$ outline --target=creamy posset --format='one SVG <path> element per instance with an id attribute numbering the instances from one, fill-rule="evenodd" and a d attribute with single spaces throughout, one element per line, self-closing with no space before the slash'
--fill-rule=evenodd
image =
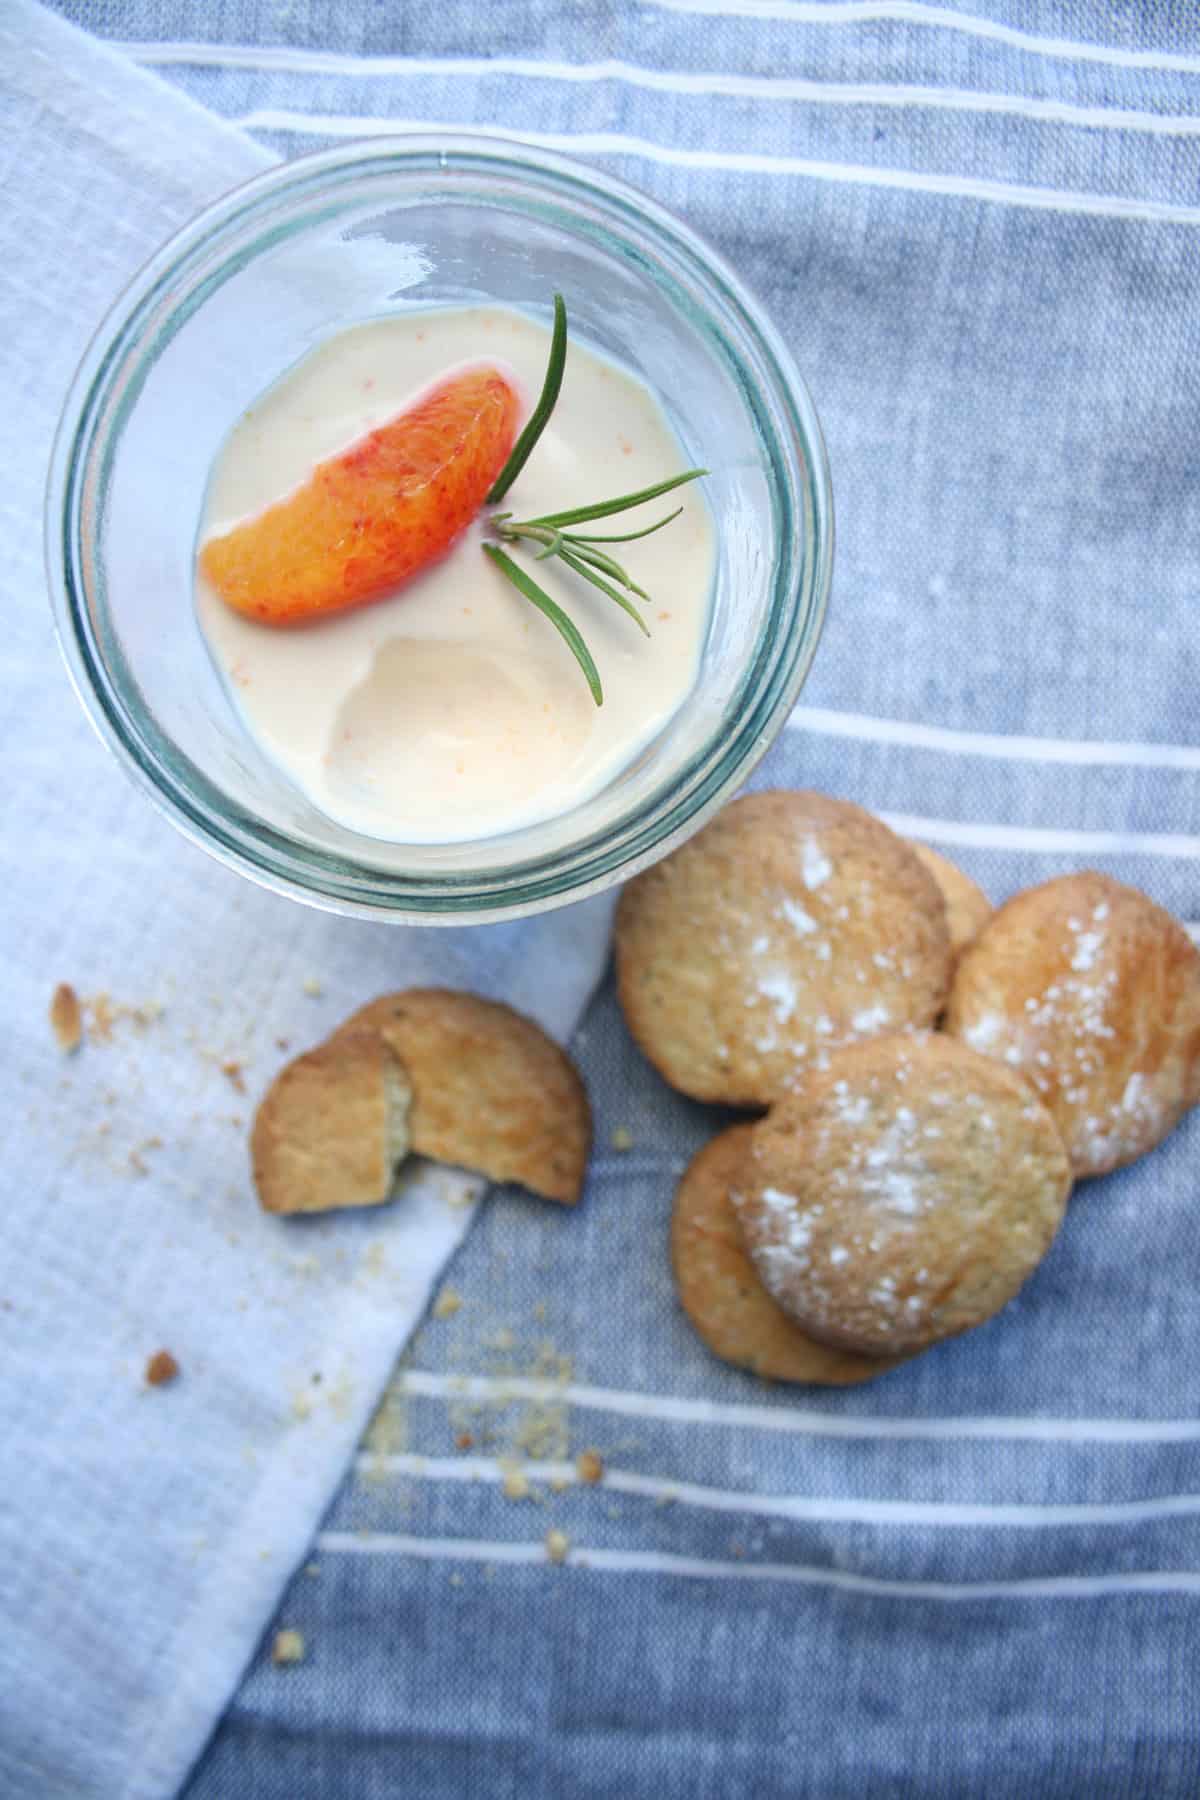
<path id="1" fill-rule="evenodd" d="M 712 521 L 698 487 L 689 487 L 583 530 L 629 533 L 682 506 L 671 526 L 638 542 L 609 546 L 653 600 L 641 608 L 652 635 L 647 639 L 618 607 L 556 560 L 519 559 L 583 630 L 603 682 L 605 703 L 598 708 L 559 634 L 481 553 L 486 514 L 471 525 L 444 558 L 380 601 L 292 629 L 265 626 L 232 610 L 197 572 L 199 623 L 248 730 L 318 809 L 355 831 L 396 842 L 450 842 L 493 836 L 567 811 L 600 789 L 637 755 L 683 703 L 694 682 L 707 626 L 715 551 Z M 539 324 L 505 308 L 414 312 L 354 327 L 323 345 L 267 392 L 234 428 L 213 469 L 200 536 L 202 541 L 254 516 L 308 481 L 315 466 L 384 424 L 454 369 L 485 361 L 501 370 L 524 396 L 522 418 L 540 389 L 550 338 Z M 561 394 L 548 426 L 500 509 L 529 518 L 646 487 L 679 473 L 687 461 L 655 398 L 636 378 L 571 339 Z"/>

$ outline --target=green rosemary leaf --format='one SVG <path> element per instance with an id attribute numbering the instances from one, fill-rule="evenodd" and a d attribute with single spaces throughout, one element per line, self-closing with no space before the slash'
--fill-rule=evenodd
<path id="1" fill-rule="evenodd" d="M 628 574 L 626 570 L 610 556 L 567 534 L 561 538 L 562 550 L 598 569 L 644 600 L 649 601 L 650 597 Z"/>
<path id="2" fill-rule="evenodd" d="M 555 530 L 548 530 L 543 537 L 540 531 L 528 534 L 531 537 L 536 537 L 542 541 L 543 547 L 536 552 L 535 560 L 542 561 L 561 553 L 563 540 L 561 533 Z"/>
<path id="3" fill-rule="evenodd" d="M 564 547 L 560 554 L 563 562 L 614 601 L 632 618 L 647 637 L 651 635 L 648 627 L 632 602 L 616 588 L 610 585 L 597 571 L 586 564 Z"/>
<path id="4" fill-rule="evenodd" d="M 682 513 L 684 507 L 680 506 L 673 512 L 655 523 L 640 530 L 621 534 L 590 534 L 571 533 L 572 542 L 589 544 L 630 542 L 651 535 L 670 523 Z"/>
<path id="5" fill-rule="evenodd" d="M 567 319 L 565 303 L 561 294 L 555 294 L 553 331 L 546 373 L 540 397 L 513 449 L 486 498 L 488 505 L 497 502 L 507 493 L 525 465 L 549 419 L 557 400 L 562 381 L 567 349 Z"/>
<path id="6" fill-rule="evenodd" d="M 603 704 L 603 692 L 599 673 L 583 638 L 571 620 L 543 589 L 501 549 L 494 544 L 484 543 L 483 550 L 519 592 L 543 613 L 557 629 L 579 664 L 597 707 Z"/>
<path id="7" fill-rule="evenodd" d="M 645 489 L 602 502 L 552 514 L 539 516 L 523 523 L 540 526 L 564 527 L 618 513 L 655 498 L 708 473 L 706 469 L 694 468 Z"/>

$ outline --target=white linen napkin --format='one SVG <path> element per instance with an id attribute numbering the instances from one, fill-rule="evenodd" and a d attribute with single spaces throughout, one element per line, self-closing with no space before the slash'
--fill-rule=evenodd
<path id="1" fill-rule="evenodd" d="M 41 558 L 42 491 L 54 426 L 74 365 L 105 310 L 144 258 L 204 203 L 271 160 L 245 137 L 25 0 L 0 4 L 0 314 L 3 649 L 3 972 L 9 1032 L 0 1078 L 6 1185 L 0 1257 L 0 1616 L 0 1795 L 144 1797 L 174 1793 L 214 1724 L 337 1484 L 396 1357 L 471 1216 L 460 1177 L 421 1170 L 397 1204 L 363 1215 L 289 1222 L 261 1217 L 249 1184 L 245 1134 L 252 1105 L 284 1051 L 316 1041 L 344 1014 L 374 994 L 418 981 L 470 987 L 512 1001 L 561 1037 L 572 1029 L 603 967 L 610 909 L 600 901 L 523 926 L 425 933 L 330 918 L 260 891 L 185 844 L 134 791 L 87 729 L 54 647 Z M 91 999 L 92 1031 L 78 1055 L 64 1059 L 46 1021 L 50 992 L 63 980 Z M 146 1387 L 145 1362 L 166 1347 L 183 1371 L 169 1387 Z"/>

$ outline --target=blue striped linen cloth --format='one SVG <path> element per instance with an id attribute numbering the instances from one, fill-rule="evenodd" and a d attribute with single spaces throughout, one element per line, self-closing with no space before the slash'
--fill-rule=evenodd
<path id="1" fill-rule="evenodd" d="M 610 988 L 596 1000 L 576 1043 L 597 1110 L 600 1142 L 585 1206 L 568 1218 L 505 1194 L 490 1201 L 451 1268 L 462 1311 L 426 1324 L 406 1354 L 390 1432 L 352 1473 L 275 1621 L 304 1631 L 306 1662 L 283 1673 L 261 1651 L 187 1789 L 189 1800 L 293 1800 L 297 1796 L 821 1796 L 1184 1796 L 1200 1792 L 1200 1301 L 1195 1119 L 1143 1164 L 1080 1189 L 1051 1257 L 1002 1318 L 869 1386 L 846 1393 L 771 1389 L 714 1362 L 673 1305 L 665 1231 L 675 1175 L 719 1120 L 659 1084 L 625 1038 Z M 628 177 L 698 227 L 737 265 L 791 342 L 826 425 L 840 540 L 830 621 L 804 700 L 757 779 L 846 794 L 954 857 L 997 898 L 1058 871 L 1094 865 L 1143 888 L 1186 920 L 1200 920 L 1200 747 L 1195 626 L 1200 536 L 1200 13 L 1191 1 L 1115 8 L 1090 0 L 981 0 L 987 11 L 901 0 L 650 0 L 637 4 L 213 0 L 73 0 L 58 8 L 283 155 L 398 126 L 487 129 L 555 147 Z M 521 1432 L 544 1461 L 534 1501 L 503 1497 L 504 1452 Z M 594 1443 L 609 1466 L 603 1486 L 551 1487 L 560 1459 Z M 556 1378 L 544 1417 L 511 1379 Z M 567 1567 L 545 1562 L 547 1528 L 570 1537 Z"/>

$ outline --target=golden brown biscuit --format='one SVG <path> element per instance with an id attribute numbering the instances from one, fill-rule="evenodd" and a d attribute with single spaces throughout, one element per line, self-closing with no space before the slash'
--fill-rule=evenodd
<path id="1" fill-rule="evenodd" d="M 317 1212 L 337 1208 L 380 1204 L 390 1198 L 396 1169 L 409 1149 L 407 1126 L 411 1091 L 402 1065 L 380 1033 L 366 1029 L 341 1036 L 288 1063 L 272 1083 L 258 1108 L 251 1134 L 252 1172 L 262 1208 L 273 1213 Z"/>
<path id="2" fill-rule="evenodd" d="M 409 1124 L 414 1152 L 479 1172 L 494 1182 L 514 1182 L 545 1198 L 571 1205 L 580 1197 L 591 1141 L 591 1117 L 586 1092 L 570 1058 L 535 1023 L 507 1006 L 470 994 L 446 989 L 414 989 L 378 998 L 355 1013 L 335 1035 L 369 1026 L 382 1032 L 406 1068 L 412 1085 L 413 1101 Z"/>
<path id="3" fill-rule="evenodd" d="M 822 1385 L 847 1385 L 865 1382 L 897 1365 L 880 1356 L 863 1357 L 834 1349 L 809 1338 L 767 1294 L 750 1259 L 730 1197 L 731 1186 L 742 1176 L 753 1128 L 742 1124 L 724 1131 L 700 1150 L 685 1172 L 676 1192 L 671 1231 L 672 1261 L 680 1303 L 702 1340 L 717 1357 L 765 1378 Z"/>
<path id="4" fill-rule="evenodd" d="M 1200 953 L 1180 925 L 1146 895 L 1094 871 L 1054 879 L 1018 894 L 1001 907 L 959 964 L 947 1011 L 946 1029 L 973 1047 L 1018 1069 L 1030 1080 L 1057 1121 L 1077 1176 L 1097 1175 L 1133 1160 L 1155 1146 L 1200 1097 Z"/>
<path id="5" fill-rule="evenodd" d="M 951 973 L 949 929 L 939 887 L 910 846 L 861 808 L 814 792 L 759 792 L 736 800 L 693 839 L 625 887 L 616 918 L 618 993 L 630 1031 L 648 1058 L 672 1085 L 699 1099 L 749 1106 L 768 1105 L 842 1042 L 932 1023 L 942 1008 Z"/>
<path id="6" fill-rule="evenodd" d="M 952 1039 L 926 1033 L 872 1040 L 839 1051 L 751 1131 L 749 1158 L 733 1197 L 748 1248 L 767 1291 L 808 1333 L 832 1345 L 869 1354 L 910 1352 L 981 1323 L 1007 1303 L 1044 1256 L 1060 1223 L 1071 1184 L 1068 1159 L 1053 1120 L 1021 1077 Z"/>
<path id="7" fill-rule="evenodd" d="M 952 952 L 956 958 L 975 937 L 993 913 L 992 905 L 980 887 L 955 865 L 939 853 L 921 843 L 913 842 L 912 848 L 938 884 L 946 907 Z"/>

